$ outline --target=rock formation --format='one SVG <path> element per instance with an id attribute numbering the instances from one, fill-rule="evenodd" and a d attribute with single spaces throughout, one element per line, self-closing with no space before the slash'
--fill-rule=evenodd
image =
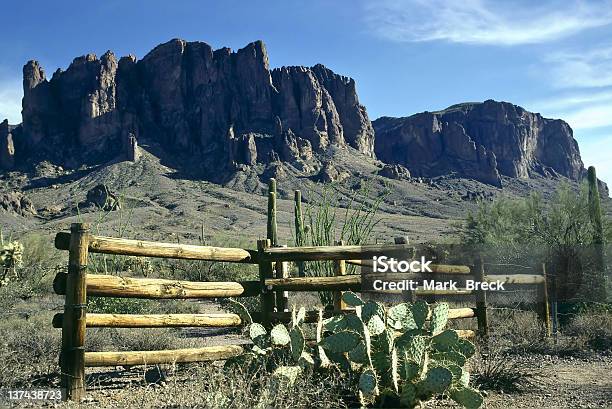
<path id="1" fill-rule="evenodd" d="M 103 184 L 99 184 L 94 187 L 87 192 L 86 200 L 79 205 L 83 207 L 90 206 L 95 206 L 95 207 L 105 211 L 110 211 L 117 210 L 121 208 L 121 203 L 118 195 L 112 192 L 108 186 Z"/>
<path id="2" fill-rule="evenodd" d="M 286 67 L 270 70 L 266 48 L 262 42 L 255 42 L 236 52 L 226 48 L 214 50 L 206 43 L 174 40 L 157 47 L 138 62 L 132 55 L 118 60 L 110 51 L 99 58 L 91 54 L 75 59 L 66 71 L 57 70 L 49 81 L 37 61 L 29 61 L 24 68 L 24 87 L 22 137 L 17 146 L 17 154 L 27 159 L 49 160 L 67 167 L 75 167 L 81 164 L 97 164 L 116 159 L 137 160 L 137 142 L 157 143 L 163 150 L 180 155 L 185 154 L 211 172 L 235 169 L 240 164 L 268 163 L 275 157 L 298 164 L 325 150 L 331 145 L 349 145 L 366 155 L 374 156 L 374 132 L 364 107 L 359 104 L 353 79 L 335 74 L 321 65 L 313 67 Z"/>
<path id="3" fill-rule="evenodd" d="M 381 170 L 377 171 L 378 175 L 391 179 L 401 180 L 404 179 L 410 179 L 411 177 L 410 171 L 405 167 L 401 165 L 397 164 L 391 165 L 386 163 Z"/>
<path id="4" fill-rule="evenodd" d="M 435 176 L 452 173 L 501 186 L 501 175 L 517 178 L 528 178 L 536 173 L 546 176 L 562 175 L 575 180 L 583 178 L 584 170 L 577 143 L 568 124 L 561 120 L 547 119 L 538 114 L 530 112 L 509 103 L 489 100 L 482 103 L 459 104 L 438 112 L 426 112 L 403 118 L 382 117 L 374 121 L 376 140 L 375 152 L 378 158 L 386 162 L 405 165 L 414 176 Z"/>
<path id="5" fill-rule="evenodd" d="M 0 193 L 0 210 L 7 212 L 9 212 L 23 216 L 36 215 L 37 213 L 36 209 L 30 199 L 25 195 L 21 192 L 15 191 Z"/>
<path id="6" fill-rule="evenodd" d="M 12 133 L 9 125 L 7 120 L 4 120 L 0 125 L 0 170 L 9 170 L 13 168 L 15 164 L 14 156 L 15 152 Z"/>
<path id="7" fill-rule="evenodd" d="M 213 181 L 225 180 L 238 170 L 257 169 L 258 174 L 263 175 L 260 165 L 273 166 L 282 164 L 323 180 L 343 178 L 341 170 L 325 165 L 333 148 L 349 148 L 387 163 L 380 174 L 391 178 L 428 177 L 451 174 L 501 186 L 501 176 L 527 178 L 535 174 L 554 177 L 561 175 L 577 180 L 585 174 L 577 144 L 567 123 L 542 117 L 509 103 L 490 101 L 457 105 L 440 112 L 426 112 L 403 118 L 383 117 L 371 123 L 364 107 L 359 103 L 354 80 L 336 74 L 322 65 L 270 68 L 266 49 L 262 41 L 254 42 L 235 52 L 227 48 L 214 50 L 208 44 L 175 39 L 158 46 L 139 61 L 133 55 L 118 59 L 109 51 L 99 58 L 92 54 L 76 58 L 65 71 L 57 70 L 49 80 L 38 62 L 30 61 L 23 68 L 23 124 L 11 128 L 6 121 L 0 124 L 0 170 L 46 162 L 69 169 L 119 160 L 138 161 L 141 145 L 154 146 L 156 154 L 169 154 L 172 164 Z"/>

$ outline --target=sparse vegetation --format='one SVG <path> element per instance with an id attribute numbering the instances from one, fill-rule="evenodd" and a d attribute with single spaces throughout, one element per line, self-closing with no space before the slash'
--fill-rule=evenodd
<path id="1" fill-rule="evenodd" d="M 487 349 L 484 353 L 482 349 L 478 350 L 471 363 L 473 373 L 474 384 L 481 389 L 498 391 L 506 393 L 518 392 L 523 391 L 532 386 L 539 373 L 535 367 L 518 360 L 512 354 L 495 344 L 491 343 L 491 347 Z"/>
<path id="2" fill-rule="evenodd" d="M 374 228 L 382 220 L 378 215 L 378 210 L 386 195 L 373 196 L 367 185 L 354 192 L 351 197 L 342 199 L 341 194 L 333 190 L 333 184 L 323 188 L 320 200 L 308 202 L 304 214 L 304 221 L 294 220 L 296 235 L 295 242 L 305 246 L 325 246 L 334 245 L 340 241 L 347 245 L 357 245 L 369 243 Z M 333 263 L 328 261 L 305 262 L 305 271 L 308 276 L 333 276 Z M 333 298 L 331 292 L 319 292 L 321 303 L 325 306 L 332 304 Z M 355 270 L 355 266 L 349 266 L 347 273 L 352 274 Z"/>
<path id="3" fill-rule="evenodd" d="M 598 230 L 591 221 L 592 210 L 589 200 L 589 187 L 585 184 L 577 191 L 564 184 L 557 191 L 550 200 L 545 201 L 540 194 L 535 193 L 524 199 L 511 200 L 502 198 L 489 203 L 481 202 L 477 211 L 469 214 L 466 220 L 460 227 L 458 233 L 460 240 L 468 244 L 484 245 L 499 258 L 511 259 L 517 264 L 528 264 L 534 260 L 538 262 L 546 262 L 549 276 L 555 278 L 556 290 L 552 298 L 560 302 L 560 311 L 566 314 L 575 312 L 577 303 L 609 303 L 610 285 L 609 275 L 604 272 L 610 269 L 609 260 L 599 260 L 603 248 L 599 242 L 610 243 L 612 238 L 612 220 L 602 215 L 599 222 L 602 227 Z"/>

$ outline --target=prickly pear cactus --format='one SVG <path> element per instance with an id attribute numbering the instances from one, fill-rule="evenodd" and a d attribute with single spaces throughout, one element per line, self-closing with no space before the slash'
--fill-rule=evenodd
<path id="1" fill-rule="evenodd" d="M 460 338 L 455 330 L 445 330 L 448 318 L 448 304 L 440 304 L 430 307 L 427 303 L 420 301 L 413 304 L 404 303 L 388 308 L 379 303 L 363 300 L 353 292 L 344 292 L 343 297 L 344 301 L 355 308 L 355 314 L 346 314 L 324 319 L 321 310 L 316 327 L 316 344 L 312 348 L 306 345 L 304 334 L 300 326 L 304 322 L 305 309 L 293 310 L 290 330 L 281 324 L 274 326 L 269 334 L 261 324 L 253 323 L 248 330 L 254 345 L 252 355 L 257 359 L 283 357 L 285 361 L 273 359 L 277 366 L 274 373 L 280 387 L 291 384 L 303 370 L 321 370 L 333 368 L 347 374 L 359 373 L 356 389 L 362 406 L 370 405 L 413 408 L 424 404 L 438 395 L 445 394 L 466 408 L 479 408 L 484 400 L 478 391 L 469 387 L 470 373 L 463 367 L 476 350 L 470 341 Z M 277 363 L 292 361 L 290 365 Z"/>
<path id="2" fill-rule="evenodd" d="M 446 394 L 463 406 L 476 408 L 482 404 L 482 397 L 477 390 L 469 388 L 469 372 L 462 367 L 474 353 L 473 343 L 459 337 L 455 330 L 445 330 L 449 309 L 447 304 L 439 304 L 432 307 L 422 301 L 412 304 L 399 304 L 387 309 L 381 304 L 371 301 L 364 301 L 353 293 L 347 292 L 344 296 L 345 302 L 354 306 L 356 314 L 330 318 L 324 321 L 318 345 L 327 352 L 337 366 L 342 369 L 347 367 L 340 360 L 349 359 L 352 370 L 362 368 L 359 380 L 359 397 L 362 405 L 375 405 L 412 408 L 423 404 L 437 395 Z"/>

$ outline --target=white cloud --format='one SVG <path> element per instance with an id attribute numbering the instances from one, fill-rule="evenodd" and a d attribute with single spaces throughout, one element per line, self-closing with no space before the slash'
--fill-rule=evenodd
<path id="1" fill-rule="evenodd" d="M 569 123 L 572 128 L 576 130 L 591 129 L 612 126 L 612 89 L 603 89 L 599 91 L 564 93 L 553 98 L 536 101 L 526 104 L 533 111 L 541 112 L 545 117 L 560 118 Z"/>
<path id="2" fill-rule="evenodd" d="M 21 81 L 16 80 L 0 80 L 0 122 L 7 118 L 11 124 L 16 124 L 21 122 L 21 101 L 23 94 Z"/>
<path id="3" fill-rule="evenodd" d="M 546 57 L 545 61 L 548 65 L 547 75 L 551 75 L 552 81 L 552 85 L 557 88 L 588 87 L 601 87 L 612 86 L 612 45 L 609 44 L 595 48 L 577 51 L 568 51 L 551 54 Z"/>
<path id="4" fill-rule="evenodd" d="M 536 106 L 540 111 L 563 110 L 569 108 L 582 106 L 585 104 L 590 104 L 598 102 L 612 102 L 612 89 L 606 89 L 601 91 L 581 92 L 576 92 L 567 94 L 561 94 L 553 98 L 546 99 L 535 101 L 531 105 Z"/>
<path id="5" fill-rule="evenodd" d="M 605 104 L 592 105 L 562 114 L 562 118 L 572 126 L 575 130 L 598 128 L 612 126 L 612 102 Z"/>
<path id="6" fill-rule="evenodd" d="M 539 2 L 534 2 L 471 0 L 458 1 L 454 0 L 383 0 L 366 3 L 366 21 L 371 30 L 382 37 L 403 42 L 445 41 L 457 43 L 504 45 L 514 45 L 542 43 L 564 38 L 588 29 L 612 24 L 612 3 L 608 0 L 601 0 L 586 2 L 574 0 Z"/>

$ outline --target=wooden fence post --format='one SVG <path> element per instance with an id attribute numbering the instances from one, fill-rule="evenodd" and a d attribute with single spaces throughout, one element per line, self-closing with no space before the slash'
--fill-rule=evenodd
<path id="1" fill-rule="evenodd" d="M 342 296 L 343 292 L 341 291 L 334 291 L 333 296 L 333 304 L 335 310 L 343 310 L 347 309 L 346 303 L 342 300 Z M 334 272 L 335 276 L 342 276 L 346 275 L 346 260 L 334 260 Z M 341 246 L 344 245 L 344 241 L 339 241 L 334 244 Z"/>
<path id="2" fill-rule="evenodd" d="M 265 250 L 269 248 L 271 243 L 269 239 L 257 240 L 257 247 L 259 255 L 259 273 L 261 289 L 261 303 L 263 322 L 263 326 L 269 326 L 270 322 L 270 313 L 274 311 L 274 305 L 275 301 L 274 292 L 268 289 L 264 281 L 269 278 L 273 278 L 273 265 L 271 261 L 266 261 L 263 257 Z"/>
<path id="3" fill-rule="evenodd" d="M 413 303 L 416 301 L 416 292 L 412 290 L 405 290 L 402 294 L 402 298 L 406 301 Z M 394 243 L 397 244 L 409 244 L 409 238 L 406 236 L 399 236 L 394 238 Z"/>
<path id="4" fill-rule="evenodd" d="M 551 288 L 552 300 L 551 304 L 552 326 L 552 333 L 554 338 L 554 342 L 555 346 L 557 345 L 559 328 L 558 313 L 558 295 L 557 278 L 557 274 L 554 274 L 550 276 L 551 278 Z"/>
<path id="5" fill-rule="evenodd" d="M 542 273 L 544 279 L 542 285 L 542 294 L 541 317 L 543 319 L 547 338 L 551 336 L 552 330 L 550 311 L 550 306 L 548 292 L 546 265 L 545 263 L 542 263 Z"/>
<path id="6" fill-rule="evenodd" d="M 277 312 L 284 312 L 289 311 L 288 308 L 289 303 L 288 298 L 288 291 L 278 290 L 280 291 L 276 291 L 276 308 Z M 285 261 L 280 262 L 276 262 L 275 267 L 275 275 L 277 279 L 288 278 L 289 276 L 289 263 Z M 287 247 L 285 244 L 281 247 Z"/>
<path id="7" fill-rule="evenodd" d="M 278 244 L 277 221 L 276 213 L 277 209 L 276 198 L 276 180 L 272 177 L 269 182 L 268 201 L 267 228 L 267 237 L 271 242 L 271 247 L 276 247 Z"/>
<path id="8" fill-rule="evenodd" d="M 303 246 L 305 238 L 304 235 L 304 222 L 302 210 L 302 205 L 301 190 L 295 190 L 294 195 L 294 213 L 295 235 L 296 246 Z M 303 261 L 297 261 L 298 273 L 298 277 L 305 277 L 305 265 Z"/>
<path id="9" fill-rule="evenodd" d="M 476 312 L 478 327 L 478 332 L 480 336 L 487 337 L 488 335 L 488 317 L 486 301 L 486 291 L 481 289 L 476 292 Z M 485 282 L 485 273 L 482 255 L 479 255 L 476 259 L 474 265 L 474 277 L 476 282 Z"/>
<path id="10" fill-rule="evenodd" d="M 62 330 L 62 348 L 60 358 L 63 385 L 66 389 L 67 398 L 79 402 L 85 395 L 85 389 L 84 344 L 86 324 L 86 271 L 88 255 L 89 227 L 86 223 L 73 223 L 71 227 L 68 273 L 66 283 L 66 288 L 63 325 Z"/>

